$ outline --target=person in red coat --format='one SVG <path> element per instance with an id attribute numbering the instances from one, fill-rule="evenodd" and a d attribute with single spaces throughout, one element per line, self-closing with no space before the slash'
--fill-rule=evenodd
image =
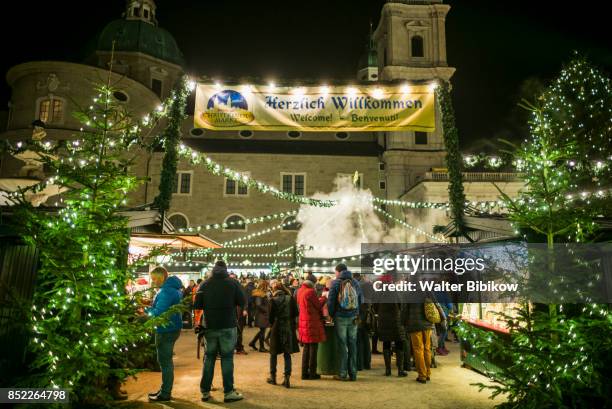
<path id="1" fill-rule="evenodd" d="M 297 299 L 299 311 L 299 316 L 298 335 L 300 342 L 304 344 L 302 356 L 302 379 L 320 379 L 320 375 L 317 374 L 317 357 L 318 343 L 325 341 L 325 332 L 322 319 L 322 305 L 314 289 L 314 282 L 305 279 L 297 294 Z"/>

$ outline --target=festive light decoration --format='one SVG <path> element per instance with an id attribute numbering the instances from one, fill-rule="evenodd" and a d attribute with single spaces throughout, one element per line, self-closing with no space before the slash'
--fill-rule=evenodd
<path id="1" fill-rule="evenodd" d="M 448 241 L 440 238 L 421 229 L 395 217 L 378 206 L 374 206 L 374 210 L 382 214 L 389 219 L 390 219 L 404 227 L 414 231 L 419 234 L 425 236 L 430 239 L 438 242 L 445 243 Z"/>
<path id="2" fill-rule="evenodd" d="M 223 176 L 235 181 L 241 185 L 253 188 L 262 193 L 271 195 L 279 199 L 286 200 L 291 202 L 320 207 L 330 207 L 335 205 L 334 201 L 309 198 L 291 193 L 283 192 L 274 187 L 253 179 L 248 175 L 223 166 L 215 162 L 209 157 L 204 154 L 195 151 L 185 145 L 181 145 L 179 151 L 180 155 L 188 159 L 195 165 L 203 164 L 208 171 L 214 175 Z"/>
<path id="3" fill-rule="evenodd" d="M 277 225 L 273 227 L 262 230 L 233 240 L 227 241 L 222 243 L 224 247 L 233 245 L 240 242 L 250 240 L 256 237 L 266 234 L 270 233 L 276 230 L 280 230 L 285 227 L 289 226 L 294 223 L 290 221 L 291 222 L 284 222 Z"/>
<path id="4" fill-rule="evenodd" d="M 260 223 L 267 222 L 273 220 L 279 219 L 283 219 L 290 216 L 294 216 L 298 214 L 298 210 L 288 211 L 262 216 L 241 220 L 234 222 L 227 222 L 203 225 L 199 226 L 194 226 L 184 229 L 179 229 L 179 232 L 198 232 L 203 230 L 226 229 L 230 227 L 237 226 L 241 226 Z"/>
<path id="5" fill-rule="evenodd" d="M 292 257 L 292 255 L 273 253 L 239 253 L 221 252 L 212 253 L 213 256 L 229 257 L 262 258 L 274 258 L 279 257 L 281 258 Z"/>
<path id="6" fill-rule="evenodd" d="M 610 240 L 598 232 L 601 215 L 611 215 L 610 184 L 612 180 L 606 161 L 612 153 L 612 91 L 610 79 L 582 58 L 577 58 L 564 68 L 559 77 L 544 91 L 535 104 L 524 102 L 523 106 L 531 111 L 530 136 L 520 147 L 515 147 L 515 164 L 524 174 L 525 189 L 515 200 L 502 193 L 509 216 L 517 233 L 530 242 L 546 242 L 549 250 L 561 247 L 563 242 L 590 242 L 596 240 Z M 471 352 L 483 357 L 493 357 L 504 364 L 496 371 L 485 372 L 494 381 L 479 387 L 491 389 L 493 397 L 502 393 L 509 407 L 605 407 L 609 402 L 609 352 L 612 348 L 610 337 L 600 336 L 612 330 L 610 306 L 605 304 L 564 304 L 560 296 L 558 304 L 519 305 L 514 317 L 502 314 L 498 318 L 506 323 L 510 336 L 502 336 L 460 322 L 458 333 L 470 346 Z M 555 252 L 551 252 L 544 268 L 533 270 L 535 274 L 556 264 Z"/>
<path id="7" fill-rule="evenodd" d="M 145 145 L 143 135 L 147 130 L 131 117 L 124 107 L 112 98 L 114 90 L 108 86 L 100 86 L 91 106 L 75 115 L 83 124 L 80 139 L 59 143 L 32 141 L 17 144 L 17 150 L 35 152 L 51 177 L 32 190 L 51 183 L 67 189 L 61 201 L 63 207 L 56 213 L 40 211 L 27 203 L 26 190 L 13 194 L 15 227 L 28 244 L 38 249 L 40 256 L 32 310 L 29 324 L 32 336 L 30 350 L 33 359 L 30 370 L 33 378 L 25 383 L 31 386 L 72 389 L 70 401 L 77 408 L 87 399 L 102 399 L 108 396 L 107 388 L 111 382 L 121 382 L 136 371 L 130 368 L 128 351 L 147 338 L 146 326 L 134 321 L 137 306 L 134 298 L 126 292 L 124 287 L 138 266 L 147 263 L 148 259 L 136 260 L 135 265 L 127 266 L 125 253 L 129 242 L 127 219 L 116 212 L 127 203 L 126 196 L 142 181 L 126 172 Z"/>
<path id="8" fill-rule="evenodd" d="M 435 88 L 436 96 L 439 103 L 441 113 L 443 134 L 444 142 L 447 150 L 446 161 L 448 170 L 449 180 L 448 188 L 449 194 L 449 200 L 451 207 L 451 220 L 457 233 L 462 234 L 469 239 L 465 231 L 465 224 L 464 220 L 465 208 L 465 196 L 463 188 L 463 184 L 461 168 L 462 161 L 459 151 L 459 144 L 458 131 L 455 125 L 455 119 L 450 92 L 450 84 L 445 81 Z"/>
<path id="9" fill-rule="evenodd" d="M 265 243 L 244 244 L 237 244 L 227 245 L 223 247 L 225 248 L 252 248 L 273 247 L 278 245 L 278 243 L 276 242 L 267 242 Z"/>
<path id="10" fill-rule="evenodd" d="M 438 209 L 447 210 L 451 207 L 449 203 L 419 202 L 406 201 L 396 200 L 392 200 L 375 197 L 372 198 L 373 203 L 395 206 L 406 208 L 425 209 Z"/>
<path id="11" fill-rule="evenodd" d="M 178 146 L 181 140 L 181 128 L 185 115 L 186 102 L 192 85 L 185 75 L 180 81 L 181 86 L 171 92 L 167 127 L 162 135 L 162 145 L 165 153 L 162 164 L 162 170 L 160 178 L 159 193 L 154 202 L 161 212 L 169 210 L 172 197 L 172 193 L 174 189 L 178 158 Z M 164 106 L 161 106 L 160 112 L 164 112 Z"/>

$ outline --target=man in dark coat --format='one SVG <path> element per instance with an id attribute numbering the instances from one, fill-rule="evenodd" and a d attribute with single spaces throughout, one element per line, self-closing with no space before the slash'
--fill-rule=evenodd
<path id="1" fill-rule="evenodd" d="M 210 397 L 210 392 L 214 374 L 214 368 L 216 357 L 220 354 L 224 391 L 225 395 L 224 402 L 230 402 L 243 399 L 242 395 L 234 389 L 233 366 L 233 354 L 237 339 L 237 308 L 245 309 L 245 296 L 238 282 L 229 277 L 226 265 L 223 261 L 218 261 L 213 268 L 211 277 L 202 283 L 196 295 L 195 308 L 203 310 L 203 318 L 204 334 L 207 343 L 202 378 L 200 386 L 203 401 L 208 401 Z"/>
<path id="2" fill-rule="evenodd" d="M 291 365 L 291 354 L 299 352 L 299 347 L 296 332 L 296 320 L 298 316 L 298 309 L 296 301 L 289 290 L 279 281 L 274 284 L 273 291 L 273 296 L 270 303 L 270 311 L 269 320 L 271 325 L 270 340 L 270 376 L 267 383 L 276 385 L 277 357 L 279 354 L 283 354 L 285 367 L 284 368 L 284 377 L 283 386 L 290 388 Z"/>

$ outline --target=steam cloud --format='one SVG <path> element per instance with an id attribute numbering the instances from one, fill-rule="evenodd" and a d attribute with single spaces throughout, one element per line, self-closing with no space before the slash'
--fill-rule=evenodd
<path id="1" fill-rule="evenodd" d="M 301 206 L 297 218 L 301 225 L 297 238 L 298 245 L 303 245 L 307 248 L 313 246 L 314 250 L 307 250 L 305 254 L 309 257 L 331 258 L 357 255 L 361 253 L 361 243 L 413 243 L 424 242 L 425 238 L 420 234 L 400 226 L 389 229 L 382 220 L 384 216 L 377 214 L 372 203 L 373 193 L 369 190 L 357 189 L 353 184 L 351 178 L 341 175 L 334 180 L 334 190 L 329 193 L 317 193 L 312 196 L 317 199 L 338 201 L 335 206 L 328 208 L 323 208 L 305 205 Z M 416 210 L 414 218 L 406 221 L 427 231 L 431 231 L 435 217 L 441 216 L 445 218 L 444 214 L 436 215 L 430 214 L 430 210 Z"/>

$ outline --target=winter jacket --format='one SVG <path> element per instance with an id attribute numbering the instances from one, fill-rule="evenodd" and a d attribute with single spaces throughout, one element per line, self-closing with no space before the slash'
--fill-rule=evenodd
<path id="1" fill-rule="evenodd" d="M 322 305 L 315 292 L 313 283 L 307 280 L 303 282 L 302 286 L 297 293 L 297 302 L 299 309 L 299 321 L 298 326 L 299 334 L 299 340 L 303 343 L 315 343 L 324 342 L 326 338 L 322 318 Z"/>
<path id="2" fill-rule="evenodd" d="M 220 329 L 233 328 L 237 326 L 237 319 L 236 315 L 237 307 L 243 309 L 246 301 L 244 293 L 238 281 L 230 278 L 225 267 L 215 266 L 212 272 L 212 276 L 201 284 L 196 294 L 196 298 L 194 308 L 204 310 L 204 327 L 211 329 Z"/>
<path id="3" fill-rule="evenodd" d="M 352 277 L 352 273 L 347 270 L 343 270 L 340 275 L 339 278 L 333 281 L 329 292 L 327 302 L 329 314 L 332 317 L 342 317 L 349 318 L 358 316 L 360 306 L 363 302 L 363 296 L 359 282 Z M 338 294 L 340 291 L 343 280 L 351 280 L 353 287 L 357 294 L 357 308 L 350 310 L 346 310 L 340 307 L 338 301 Z"/>
<path id="4" fill-rule="evenodd" d="M 268 328 L 270 325 L 269 319 L 270 303 L 267 294 L 262 291 L 258 289 L 255 289 L 252 294 L 253 296 L 253 302 L 255 310 L 254 321 L 254 325 L 259 328 Z"/>
<path id="5" fill-rule="evenodd" d="M 398 303 L 382 303 L 380 304 L 376 304 L 376 309 L 378 316 L 376 333 L 381 341 L 402 341 L 406 339 L 406 331 L 402 323 L 402 306 Z"/>
<path id="6" fill-rule="evenodd" d="M 298 311 L 296 302 L 294 297 L 284 291 L 276 291 L 273 296 L 270 302 L 270 310 L 269 319 L 272 326 L 270 337 L 270 354 L 294 353 L 299 352 L 298 340 L 296 334 L 296 320 L 298 316 Z"/>
<path id="7" fill-rule="evenodd" d="M 156 295 L 152 304 L 146 311 L 148 315 L 155 317 L 159 316 L 169 310 L 173 306 L 180 303 L 182 299 L 182 282 L 177 276 L 171 276 L 166 279 L 157 295 Z M 179 331 L 182 329 L 182 322 L 181 313 L 178 312 L 171 315 L 168 323 L 161 325 L 156 328 L 157 333 L 165 333 Z"/>
<path id="8" fill-rule="evenodd" d="M 425 310 L 424 303 L 409 303 L 405 305 L 405 311 L 403 320 L 407 333 L 417 332 L 433 328 L 433 324 L 426 319 L 425 314 Z"/>

